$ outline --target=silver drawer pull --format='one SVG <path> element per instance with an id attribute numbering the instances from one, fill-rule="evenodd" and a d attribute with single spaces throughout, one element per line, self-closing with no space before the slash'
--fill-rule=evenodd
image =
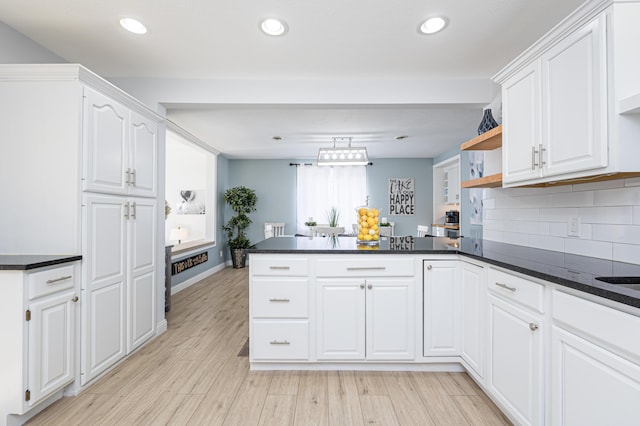
<path id="1" fill-rule="evenodd" d="M 510 291 L 515 292 L 517 289 L 515 287 L 511 287 L 505 284 L 496 282 L 495 285 L 501 287 Z"/>
<path id="2" fill-rule="evenodd" d="M 269 269 L 274 270 L 288 270 L 291 268 L 288 266 L 270 266 Z"/>
<path id="3" fill-rule="evenodd" d="M 65 276 L 54 279 L 48 280 L 47 279 L 46 284 L 53 284 L 58 282 L 67 280 L 72 278 L 71 274 L 70 276 Z"/>
<path id="4" fill-rule="evenodd" d="M 370 270 L 386 270 L 386 267 L 382 266 L 380 267 L 347 267 L 347 270 L 351 271 Z"/>
<path id="5" fill-rule="evenodd" d="M 282 341 L 281 341 L 274 340 L 269 343 L 272 345 L 290 345 L 290 342 L 286 340 Z"/>
<path id="6" fill-rule="evenodd" d="M 268 300 L 271 302 L 283 302 L 287 303 L 290 302 L 290 299 L 286 298 L 272 298 Z"/>
<path id="7" fill-rule="evenodd" d="M 534 324 L 535 323 L 531 323 L 530 322 L 529 327 L 531 331 L 535 331 L 539 328 L 538 325 Z"/>

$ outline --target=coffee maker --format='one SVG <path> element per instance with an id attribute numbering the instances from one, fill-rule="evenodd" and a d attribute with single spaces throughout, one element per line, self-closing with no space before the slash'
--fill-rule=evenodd
<path id="1" fill-rule="evenodd" d="M 445 211 L 445 224 L 458 224 L 459 222 L 459 211 L 453 210 L 449 211 Z"/>

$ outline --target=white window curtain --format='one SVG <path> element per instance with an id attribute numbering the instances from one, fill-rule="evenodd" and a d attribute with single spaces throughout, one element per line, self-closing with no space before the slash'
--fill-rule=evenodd
<path id="1" fill-rule="evenodd" d="M 297 169 L 297 233 L 306 233 L 309 229 L 303 224 L 308 221 L 311 216 L 318 225 L 328 223 L 327 213 L 332 207 L 336 207 L 340 213 L 339 226 L 344 226 L 347 233 L 351 233 L 351 225 L 356 222 L 355 208 L 365 203 L 366 195 L 366 166 L 319 167 L 315 165 L 299 165 Z"/>

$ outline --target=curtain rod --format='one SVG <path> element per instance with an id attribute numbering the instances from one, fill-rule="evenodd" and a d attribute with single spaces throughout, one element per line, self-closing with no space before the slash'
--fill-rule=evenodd
<path id="1" fill-rule="evenodd" d="M 312 163 L 295 163 L 291 162 L 290 164 L 289 162 L 289 166 L 293 166 L 297 167 L 301 165 L 307 166 L 311 166 L 314 164 Z M 373 162 L 367 162 L 369 163 L 365 166 L 372 166 L 373 164 Z"/>

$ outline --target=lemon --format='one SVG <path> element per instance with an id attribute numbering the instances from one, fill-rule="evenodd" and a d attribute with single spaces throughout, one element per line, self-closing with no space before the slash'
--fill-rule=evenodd
<path id="1" fill-rule="evenodd" d="M 372 240 L 372 236 L 367 234 L 368 235 L 364 235 L 363 237 L 363 240 L 367 241 L 371 241 Z"/>

